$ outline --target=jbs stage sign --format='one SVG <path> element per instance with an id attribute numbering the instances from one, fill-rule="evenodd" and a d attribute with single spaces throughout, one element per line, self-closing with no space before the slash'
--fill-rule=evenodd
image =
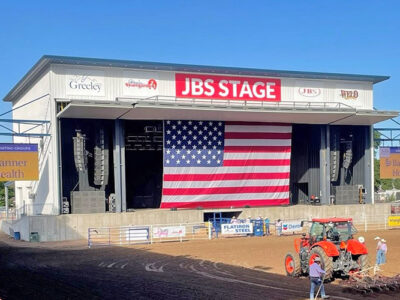
<path id="1" fill-rule="evenodd" d="M 222 99 L 264 101 L 281 101 L 281 80 L 268 78 L 243 77 L 203 75 L 178 73 L 175 75 L 176 89 L 176 97 L 190 98 L 215 99 Z"/>
<path id="2" fill-rule="evenodd" d="M 0 181 L 13 181 L 34 180 L 38 180 L 39 176 L 38 171 L 38 148 L 36 144 L 0 144 Z"/>
<path id="3" fill-rule="evenodd" d="M 379 151 L 380 157 L 380 177 L 383 178 L 387 179 L 396 178 L 400 178 L 400 147 L 381 147 Z"/>

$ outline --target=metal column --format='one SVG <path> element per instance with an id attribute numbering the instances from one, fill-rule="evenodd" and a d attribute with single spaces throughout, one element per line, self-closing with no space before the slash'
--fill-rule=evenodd
<path id="1" fill-rule="evenodd" d="M 114 159 L 114 172 L 115 184 L 116 206 L 116 212 L 122 212 L 126 211 L 126 187 L 125 164 L 125 151 L 124 128 L 124 124 L 122 120 L 115 120 L 114 145 L 114 149 L 113 153 Z"/>
<path id="2" fill-rule="evenodd" d="M 365 141 L 366 139 L 365 148 L 364 170 L 365 178 L 365 186 L 364 184 L 366 194 L 365 195 L 365 203 L 374 203 L 374 160 L 373 153 L 374 155 L 373 140 L 373 126 L 366 126 L 365 135 Z"/>
<path id="3" fill-rule="evenodd" d="M 320 198 L 321 204 L 329 205 L 330 201 L 330 156 L 329 133 L 329 125 L 325 126 L 321 126 L 320 134 L 321 138 L 320 149 Z"/>

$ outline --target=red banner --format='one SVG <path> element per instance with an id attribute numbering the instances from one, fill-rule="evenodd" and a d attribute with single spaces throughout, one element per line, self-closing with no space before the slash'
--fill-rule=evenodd
<path id="1" fill-rule="evenodd" d="M 176 91 L 176 97 L 186 98 L 217 99 L 247 100 L 258 101 L 281 101 L 281 81 L 280 79 L 249 77 L 227 76 L 203 75 L 193 74 L 175 73 Z"/>

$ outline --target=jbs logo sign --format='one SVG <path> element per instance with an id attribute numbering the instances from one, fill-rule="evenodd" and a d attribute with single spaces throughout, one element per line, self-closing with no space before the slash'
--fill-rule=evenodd
<path id="1" fill-rule="evenodd" d="M 320 95 L 321 94 L 321 90 L 318 88 L 299 88 L 298 91 L 301 96 L 308 97 L 316 97 Z"/>
<path id="2" fill-rule="evenodd" d="M 177 73 L 175 76 L 176 84 L 176 97 L 193 98 L 203 98 L 223 99 L 244 100 L 267 101 L 281 101 L 281 79 L 261 78 L 247 77 L 219 76 L 188 74 Z"/>

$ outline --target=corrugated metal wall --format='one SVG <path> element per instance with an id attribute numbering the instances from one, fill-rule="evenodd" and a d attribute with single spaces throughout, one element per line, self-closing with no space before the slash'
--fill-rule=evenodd
<path id="1" fill-rule="evenodd" d="M 321 126 L 315 125 L 293 125 L 292 146 L 291 173 L 291 183 L 292 203 L 294 204 L 306 202 L 310 195 L 314 195 L 319 196 L 320 192 L 320 170 L 319 166 L 320 154 L 319 152 L 321 139 Z"/>
<path id="2" fill-rule="evenodd" d="M 294 124 L 292 138 L 292 150 L 290 184 L 292 204 L 305 203 L 313 195 L 320 197 L 320 158 L 321 136 L 325 135 L 326 126 L 322 125 L 306 125 Z M 369 134 L 368 126 L 330 126 L 331 138 L 336 134 L 340 140 L 339 167 L 340 165 L 338 180 L 331 183 L 332 187 L 331 194 L 334 194 L 334 187 L 338 186 L 355 185 L 361 185 L 365 186 L 367 176 L 365 168 L 366 164 L 365 150 L 370 147 Z M 345 149 L 345 144 L 350 141 L 352 144 L 352 158 L 347 172 L 344 168 L 343 164 Z M 354 199 L 355 203 L 358 203 L 358 199 Z"/>
<path id="3" fill-rule="evenodd" d="M 124 86 L 126 82 L 127 71 L 136 71 L 132 69 L 78 66 L 68 65 L 52 65 L 51 70 L 53 75 L 51 80 L 52 94 L 54 98 L 62 98 L 90 101 L 115 101 L 119 97 L 131 97 L 148 98 L 145 96 L 124 94 Z M 319 102 L 342 103 L 349 106 L 365 109 L 372 109 L 372 83 L 366 82 L 356 82 L 337 80 L 306 80 L 308 81 L 292 78 L 281 78 L 281 85 L 282 102 L 298 102 Z M 93 94 L 79 94 L 68 95 L 66 87 L 68 75 L 85 71 L 90 75 L 97 74 L 104 82 L 104 91 L 101 95 Z M 171 71 L 162 71 L 136 70 L 139 77 L 145 78 L 150 76 L 156 78 L 158 83 L 157 90 L 157 94 L 161 96 L 176 96 L 175 89 L 175 72 Z M 323 95 L 322 99 L 308 97 L 305 99 L 299 94 L 299 90 L 306 87 L 314 87 Z M 349 90 L 357 90 L 359 94 L 358 99 L 346 100 L 340 96 L 340 89 Z"/>

